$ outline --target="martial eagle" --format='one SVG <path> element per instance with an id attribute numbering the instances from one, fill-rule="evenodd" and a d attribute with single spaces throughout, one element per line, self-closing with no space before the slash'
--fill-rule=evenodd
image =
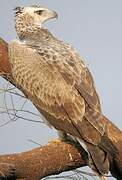
<path id="1" fill-rule="evenodd" d="M 83 60 L 72 46 L 59 40 L 50 33 L 42 24 L 49 19 L 58 17 L 57 13 L 45 7 L 39 6 L 31 6 L 29 7 L 17 7 L 15 13 L 16 21 L 15 26 L 19 39 L 20 40 L 13 40 L 9 45 L 9 57 L 11 65 L 12 73 L 15 82 L 17 86 L 23 89 L 27 97 L 31 100 L 46 119 L 50 125 L 54 127 L 68 137 L 69 137 L 81 144 L 88 153 L 89 160 L 89 164 L 93 170 L 97 172 L 101 179 L 105 179 L 105 175 L 108 175 L 109 167 L 108 154 L 116 155 L 116 150 L 107 135 L 105 127 L 99 122 L 102 117 L 102 114 L 100 102 L 91 73 Z"/>

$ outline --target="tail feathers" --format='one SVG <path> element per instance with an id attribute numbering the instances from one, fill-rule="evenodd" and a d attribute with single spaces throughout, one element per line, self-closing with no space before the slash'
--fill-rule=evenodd
<path id="1" fill-rule="evenodd" d="M 95 145 L 93 145 L 89 143 L 87 143 L 82 140 L 77 138 L 77 140 L 86 151 L 88 153 L 89 159 L 89 164 L 93 171 L 95 171 L 99 176 L 103 175 L 107 175 L 109 171 L 109 164 L 108 160 L 107 153 L 106 153 L 97 146 Z"/>
<path id="2" fill-rule="evenodd" d="M 105 130 L 105 132 L 103 136 L 101 138 L 101 142 L 97 145 L 106 152 L 107 152 L 113 156 L 114 157 L 116 157 L 117 153 L 118 155 L 118 150 L 117 149 L 113 143 L 109 138 L 107 132 L 107 130 Z"/>
<path id="3" fill-rule="evenodd" d="M 108 158 L 106 153 L 97 146 L 89 144 L 87 145 L 90 156 L 91 161 L 89 161 L 90 163 L 91 168 L 99 174 L 102 175 L 107 175 L 109 171 L 109 163 Z"/>

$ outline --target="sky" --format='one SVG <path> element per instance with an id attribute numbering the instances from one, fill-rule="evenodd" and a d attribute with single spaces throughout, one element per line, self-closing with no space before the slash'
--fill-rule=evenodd
<path id="1" fill-rule="evenodd" d="M 0 37 L 9 42 L 17 37 L 14 27 L 14 14 L 13 9 L 17 6 L 27 6 L 31 5 L 38 4 L 44 5 L 58 12 L 59 16 L 58 20 L 52 20 L 45 24 L 49 29 L 57 38 L 69 43 L 73 45 L 77 50 L 82 57 L 84 57 L 86 63 L 93 75 L 98 90 L 102 105 L 103 113 L 114 123 L 121 129 L 122 127 L 122 120 L 121 122 L 122 112 L 121 108 L 122 106 L 122 59 L 122 2 L 121 0 L 77 0 L 43 0 L 39 1 L 31 0 L 20 0 L 22 1 L 14 0 L 5 0 L 1 2 L 0 11 Z M 26 120 L 21 119 L 23 118 L 14 119 L 8 122 L 13 116 L 11 114 L 7 115 L 3 113 L 0 114 L 0 154 L 8 153 L 19 152 L 31 149 L 39 146 L 33 142 L 37 142 L 42 145 L 45 144 L 52 139 L 57 137 L 56 130 L 48 128 L 45 124 L 41 123 L 35 123 L 27 121 L 30 118 L 41 122 L 41 117 L 30 101 L 26 102 L 23 106 L 24 101 L 26 100 L 16 96 L 5 95 L 1 89 L 0 98 L 0 111 L 4 110 L 1 108 L 6 108 L 6 105 L 10 110 L 14 104 L 14 108 L 19 110 L 19 117 L 24 116 Z M 0 77 L 0 89 L 7 88 L 9 85 Z M 34 116 L 27 111 L 32 111 L 38 115 Z M 25 113 L 21 112 L 22 107 L 25 108 Z M 7 124 L 2 126 L 5 122 Z M 5 101 L 5 96 L 6 98 L 6 104 Z"/>

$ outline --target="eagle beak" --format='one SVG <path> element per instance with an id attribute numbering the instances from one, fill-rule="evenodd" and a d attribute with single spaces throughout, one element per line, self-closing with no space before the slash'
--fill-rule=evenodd
<path id="1" fill-rule="evenodd" d="M 44 21 L 47 21 L 49 19 L 53 19 L 54 18 L 58 19 L 58 15 L 56 11 L 54 11 L 50 10 L 48 13 L 48 18 Z"/>
<path id="2" fill-rule="evenodd" d="M 58 15 L 57 12 L 53 11 L 54 17 L 54 18 L 58 19 Z"/>

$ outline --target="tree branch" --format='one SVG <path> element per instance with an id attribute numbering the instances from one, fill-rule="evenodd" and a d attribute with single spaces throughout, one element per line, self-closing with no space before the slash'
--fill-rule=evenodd
<path id="1" fill-rule="evenodd" d="M 5 178 L 11 180 L 17 179 L 26 180 L 39 180 L 39 179 L 49 175 L 57 174 L 65 171 L 75 169 L 79 167 L 87 166 L 88 158 L 87 160 L 87 155 L 84 150 L 80 147 L 76 146 L 73 144 L 62 142 L 58 140 L 58 141 L 48 143 L 46 146 L 34 149 L 30 151 L 16 154 L 6 155 L 1 155 L 0 158 L 0 179 L 4 179 Z M 114 177 L 118 179 L 122 179 L 122 132 L 113 124 L 105 117 L 101 120 L 101 123 L 105 124 L 108 128 L 108 134 L 110 138 L 118 150 L 119 154 L 114 158 L 110 156 L 109 157 L 110 166 L 110 170 L 113 176 Z M 1 39 L 0 40 L 0 74 L 2 71 L 2 76 L 13 84 L 14 84 L 13 78 L 12 77 L 11 70 L 8 57 L 7 44 L 6 42 Z"/>
<path id="2" fill-rule="evenodd" d="M 43 177 L 54 174 L 57 174 L 63 171 L 70 170 L 74 169 L 78 167 L 85 166 L 86 164 L 85 160 L 83 160 L 81 155 L 79 149 L 74 147 L 73 145 L 63 142 L 61 142 L 57 140 L 58 141 L 52 142 L 51 142 L 45 146 L 26 152 L 16 154 L 8 155 L 4 155 L 0 156 L 0 170 L 2 173 L 1 175 L 5 174 L 3 175 L 10 177 L 11 174 L 16 177 L 24 178 L 27 180 L 37 180 Z"/>

